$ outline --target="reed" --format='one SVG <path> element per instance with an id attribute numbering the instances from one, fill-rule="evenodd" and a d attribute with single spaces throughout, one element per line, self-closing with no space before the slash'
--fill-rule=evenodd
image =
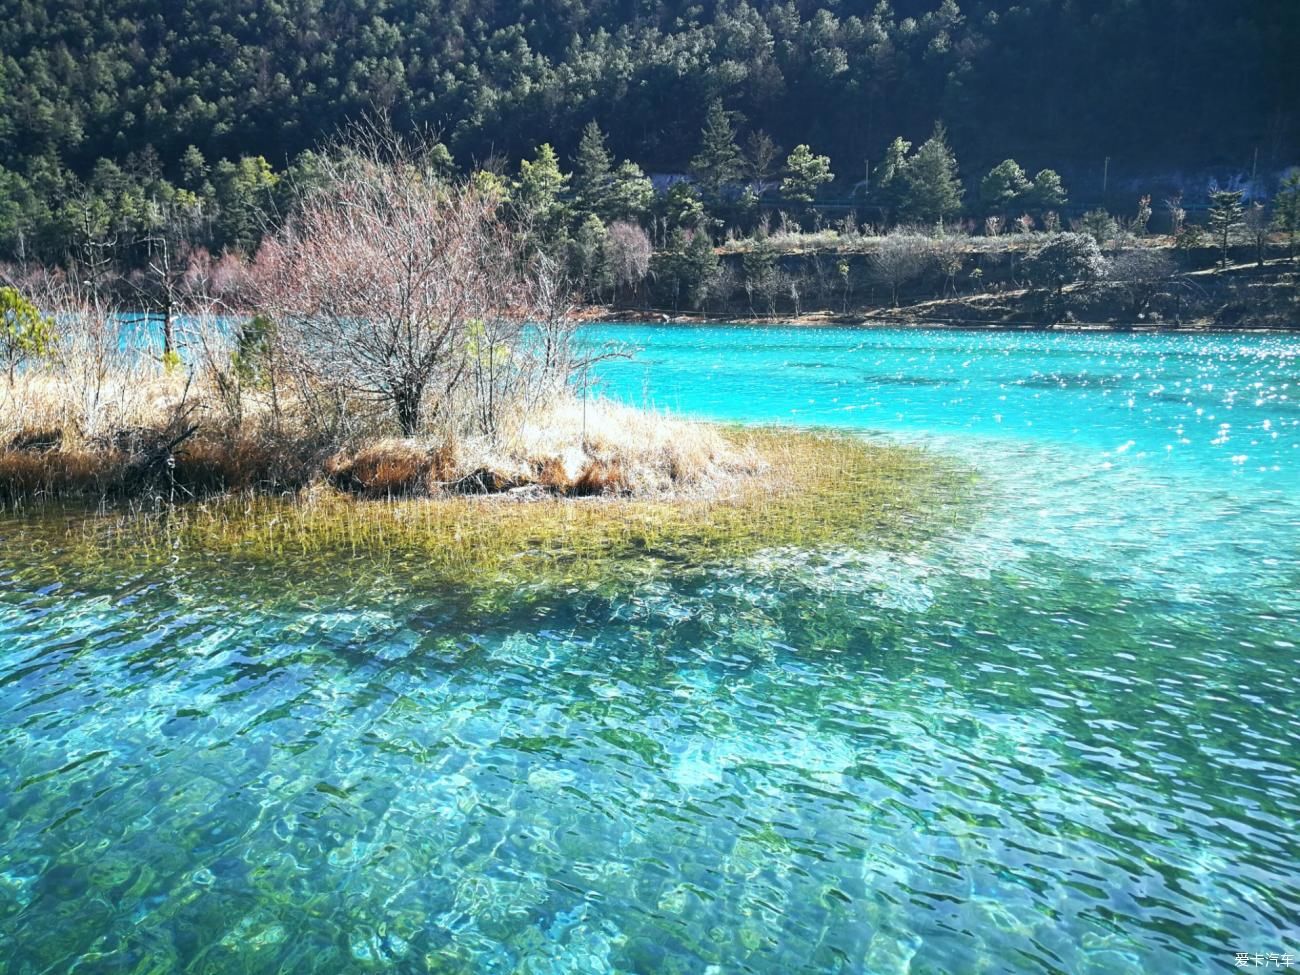
<path id="1" fill-rule="evenodd" d="M 140 510 L 86 517 L 72 530 L 85 558 L 166 560 L 182 550 L 271 565 L 313 566 L 321 572 L 398 564 L 412 574 L 411 584 L 435 582 L 490 588 L 574 583 L 637 577 L 671 566 L 693 567 L 741 558 L 769 547 L 837 545 L 907 547 L 951 526 L 969 492 L 970 475 L 923 451 L 824 432 L 708 427 L 740 453 L 763 458 L 762 471 L 735 479 L 727 490 L 694 497 L 451 496 L 361 499 L 320 483 L 289 497 L 246 492 L 148 512 Z"/>
<path id="2" fill-rule="evenodd" d="M 730 427 L 686 421 L 666 414 L 563 393 L 505 415 L 491 436 L 477 435 L 472 426 L 432 426 L 405 438 L 381 417 L 355 416 L 351 431 L 330 432 L 308 422 L 309 411 L 282 395 L 273 414 L 263 392 L 250 390 L 235 413 L 212 382 L 145 367 L 127 383 L 110 374 L 90 412 L 82 386 L 34 371 L 0 394 L 0 504 L 67 503 L 68 538 L 83 566 L 137 562 L 145 569 L 162 566 L 178 552 L 207 553 L 310 573 L 365 572 L 388 566 L 408 578 L 509 592 L 513 588 L 596 579 L 622 579 L 672 566 L 701 566 L 779 546 L 908 546 L 947 526 L 969 492 L 969 475 L 923 451 L 820 431 Z M 174 450 L 168 443 L 193 429 Z"/>

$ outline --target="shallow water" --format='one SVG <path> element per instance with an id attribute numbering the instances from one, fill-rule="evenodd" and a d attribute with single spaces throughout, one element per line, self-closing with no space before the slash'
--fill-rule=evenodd
<path id="1" fill-rule="evenodd" d="M 827 424 L 876 431 L 958 457 L 981 472 L 982 516 L 959 534 L 911 552 L 783 552 L 598 592 L 575 590 L 487 608 L 456 593 L 412 591 L 387 574 L 358 585 L 347 572 L 309 585 L 180 553 L 164 575 L 81 578 L 60 557 L 57 529 L 0 520 L 0 971 L 15 972 L 944 972 L 1197 973 L 1233 969 L 1236 951 L 1300 955 L 1300 663 L 1300 338 L 605 327 L 594 336 L 643 348 L 635 360 L 604 363 L 601 379 L 609 395 L 721 419 Z"/>

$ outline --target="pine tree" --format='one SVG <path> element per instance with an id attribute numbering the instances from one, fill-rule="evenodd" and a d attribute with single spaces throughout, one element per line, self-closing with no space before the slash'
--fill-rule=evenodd
<path id="1" fill-rule="evenodd" d="M 829 157 L 822 155 L 814 155 L 808 145 L 802 144 L 795 148 L 787 159 L 786 165 L 788 174 L 781 184 L 782 195 L 789 200 L 801 202 L 812 202 L 820 186 L 833 180 Z"/>
<path id="2" fill-rule="evenodd" d="M 662 212 L 669 228 L 695 229 L 701 226 L 706 217 L 703 203 L 697 190 L 689 182 L 681 181 L 674 184 L 661 199 Z"/>
<path id="3" fill-rule="evenodd" d="M 601 214 L 601 204 L 608 193 L 611 177 L 611 158 L 606 146 L 606 137 L 593 120 L 583 130 L 574 162 L 575 167 L 573 183 L 580 209 L 587 214 Z"/>
<path id="4" fill-rule="evenodd" d="M 630 161 L 623 161 L 611 176 L 608 192 L 599 209 L 599 215 L 608 221 L 623 220 L 639 223 L 645 219 L 654 202 L 654 186 L 639 166 Z"/>
<path id="5" fill-rule="evenodd" d="M 654 253 L 651 265 L 656 268 L 656 275 L 669 290 L 672 296 L 674 311 L 678 308 L 683 296 L 695 309 L 702 306 L 719 269 L 719 260 L 708 235 L 700 231 L 691 232 L 678 228 L 671 232 L 666 247 Z"/>
<path id="6" fill-rule="evenodd" d="M 1018 204 L 1030 190 L 1032 185 L 1021 167 L 1013 159 L 1006 159 L 991 170 L 982 180 L 980 186 L 980 202 L 990 213 L 1004 213 Z"/>
<path id="7" fill-rule="evenodd" d="M 569 185 L 570 175 L 561 171 L 555 150 L 547 143 L 538 148 L 535 160 L 521 160 L 519 174 L 512 187 L 512 200 L 523 222 L 530 227 L 535 244 L 544 248 L 561 243 L 568 211 L 562 198 Z"/>
<path id="8" fill-rule="evenodd" d="M 906 176 L 912 144 L 899 137 L 894 139 L 886 151 L 885 157 L 876 171 L 876 180 L 871 196 L 880 206 L 892 211 L 899 207 L 903 202 L 906 186 Z"/>
<path id="9" fill-rule="evenodd" d="M 215 228 L 217 239 L 221 244 L 247 251 L 254 250 L 268 220 L 267 214 L 274 208 L 275 191 L 280 179 L 263 156 L 241 158 L 237 164 L 222 159 L 214 169 L 216 223 Z"/>
<path id="10" fill-rule="evenodd" d="M 44 316 L 13 287 L 0 288 L 0 353 L 5 361 L 9 386 L 13 386 L 18 365 L 24 360 L 49 354 L 54 341 L 54 322 Z"/>
<path id="11" fill-rule="evenodd" d="M 1032 185 L 1027 194 L 1027 201 L 1031 207 L 1035 207 L 1041 210 L 1046 210 L 1064 206 L 1069 199 L 1059 174 L 1051 169 L 1042 169 L 1034 176 Z"/>
<path id="12" fill-rule="evenodd" d="M 963 193 L 959 178 L 956 159 L 946 140 L 946 132 L 941 124 L 936 124 L 933 134 L 908 161 L 905 173 L 904 209 L 908 217 L 928 222 L 939 222 L 960 210 Z"/>
<path id="13" fill-rule="evenodd" d="M 719 259 L 708 234 L 697 230 L 691 237 L 685 252 L 685 265 L 688 275 L 688 297 L 693 307 L 699 309 L 703 306 L 719 270 Z"/>
<path id="14" fill-rule="evenodd" d="M 700 152 L 690 161 L 691 172 L 705 195 L 716 197 L 724 184 L 736 178 L 740 171 L 741 156 L 735 140 L 735 131 L 730 119 L 720 100 L 716 99 L 710 104 L 703 129 Z"/>
<path id="15" fill-rule="evenodd" d="M 1210 193 L 1210 207 L 1207 224 L 1210 232 L 1221 254 L 1220 265 L 1221 270 L 1226 270 L 1230 246 L 1237 238 L 1244 223 L 1243 191 L 1218 190 Z"/>
<path id="16" fill-rule="evenodd" d="M 574 279 L 588 297 L 597 299 L 612 287 L 613 279 L 607 253 L 608 232 L 605 226 L 599 218 L 593 214 L 587 216 L 579 226 L 569 246 L 571 271 Z"/>
<path id="17" fill-rule="evenodd" d="M 188 188 L 196 190 L 200 189 L 208 177 L 208 166 L 202 153 L 196 146 L 190 145 L 182 156 L 181 167 L 183 184 Z"/>

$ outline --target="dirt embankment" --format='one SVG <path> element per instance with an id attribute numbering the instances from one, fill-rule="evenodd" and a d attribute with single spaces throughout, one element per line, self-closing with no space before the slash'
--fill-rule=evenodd
<path id="1" fill-rule="evenodd" d="M 702 311 L 679 311 L 611 306 L 588 306 L 582 316 L 590 321 L 672 324 L 734 323 L 817 326 L 896 326 L 1008 329 L 1201 330 L 1209 329 L 1300 330 L 1300 263 L 1274 258 L 1260 267 L 1254 262 L 1181 272 L 1161 280 L 1130 281 L 1112 280 L 1066 286 L 1060 293 L 999 280 L 983 290 L 958 289 L 942 297 L 913 297 L 894 307 L 866 302 L 837 308 L 799 308 L 769 315 L 751 314 L 746 307 L 713 308 Z"/>

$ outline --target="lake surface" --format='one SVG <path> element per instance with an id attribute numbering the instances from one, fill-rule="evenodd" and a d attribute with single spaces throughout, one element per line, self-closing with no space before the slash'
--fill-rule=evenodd
<path id="1" fill-rule="evenodd" d="M 166 573 L 81 576 L 61 560 L 57 532 L 0 518 L 0 972 L 905 972 L 1200 973 L 1233 970 L 1236 952 L 1300 954 L 1300 337 L 1046 334 L 607 326 L 591 334 L 641 351 L 600 367 L 607 394 L 697 416 L 859 428 L 952 455 L 981 473 L 976 523 L 913 552 L 789 551 L 599 592 L 571 591 L 506 606 L 404 587 L 399 577 L 323 573 L 312 585 L 179 552 Z"/>

